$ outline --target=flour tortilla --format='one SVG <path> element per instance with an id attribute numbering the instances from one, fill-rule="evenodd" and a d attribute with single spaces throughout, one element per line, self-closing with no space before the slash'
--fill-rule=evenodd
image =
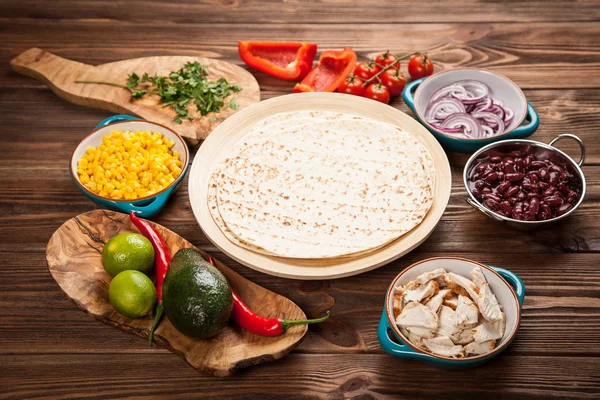
<path id="1" fill-rule="evenodd" d="M 214 220 L 227 238 L 236 244 L 264 254 L 295 258 L 324 258 L 366 253 L 387 244 L 411 230 L 423 220 L 433 201 L 434 170 L 431 156 L 426 148 L 413 136 L 391 125 L 366 118 L 341 113 L 305 112 L 276 114 L 260 122 L 240 141 L 217 167 L 212 176 L 207 200 Z"/>

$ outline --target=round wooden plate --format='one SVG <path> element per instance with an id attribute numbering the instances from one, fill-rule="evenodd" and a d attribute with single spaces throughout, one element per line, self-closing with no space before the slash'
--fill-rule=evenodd
<path id="1" fill-rule="evenodd" d="M 306 280 L 339 278 L 359 274 L 384 265 L 402 256 L 418 246 L 429 236 L 439 221 L 448 203 L 451 189 L 451 174 L 450 167 L 446 154 L 435 138 L 418 122 L 404 113 L 390 106 L 361 97 L 336 93 L 302 93 L 281 96 L 255 104 L 231 116 L 215 129 L 200 147 L 194 159 L 189 178 L 189 195 L 194 214 L 202 230 L 212 243 L 233 259 L 253 269 L 272 275 L 289 278 Z M 213 220 L 207 204 L 207 194 L 209 178 L 215 166 L 239 139 L 248 133 L 251 128 L 259 121 L 274 114 L 303 110 L 317 110 L 339 112 L 363 116 L 392 124 L 418 137 L 431 153 L 435 169 L 434 203 L 422 223 L 403 236 L 385 246 L 363 255 L 323 259 L 295 259 L 267 256 L 239 247 L 228 240 Z"/>

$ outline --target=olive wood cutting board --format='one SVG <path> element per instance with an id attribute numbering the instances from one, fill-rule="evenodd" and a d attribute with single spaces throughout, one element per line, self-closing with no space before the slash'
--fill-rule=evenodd
<path id="1" fill-rule="evenodd" d="M 208 68 L 209 78 L 213 80 L 223 77 L 228 79 L 229 83 L 241 86 L 243 90 L 234 95 L 240 110 L 260 101 L 260 91 L 258 83 L 251 73 L 240 67 L 224 61 L 186 56 L 158 56 L 124 60 L 96 66 L 86 64 L 59 57 L 38 48 L 31 48 L 10 61 L 11 68 L 15 71 L 42 81 L 60 97 L 75 104 L 112 111 L 121 114 L 133 114 L 143 119 L 163 125 L 177 132 L 192 145 L 196 145 L 224 120 L 237 111 L 227 108 L 218 113 L 211 113 L 201 118 L 193 106 L 188 109 L 194 120 L 177 124 L 172 120 L 176 113 L 172 108 L 162 106 L 157 95 L 147 95 L 140 99 L 132 100 L 129 91 L 121 88 L 105 85 L 76 83 L 75 80 L 97 80 L 125 84 L 130 73 L 135 72 L 140 76 L 146 72 L 151 76 L 155 74 L 166 76 L 172 71 L 181 69 L 185 63 L 197 61 Z"/>
<path id="2" fill-rule="evenodd" d="M 46 257 L 51 275 L 68 297 L 82 310 L 102 322 L 147 339 L 153 316 L 136 319 L 127 318 L 114 310 L 108 299 L 108 289 L 111 278 L 103 269 L 101 255 L 104 243 L 116 234 L 139 231 L 130 223 L 128 215 L 104 210 L 94 210 L 68 220 L 53 234 L 47 246 Z M 231 322 L 215 337 L 203 340 L 191 338 L 180 333 L 172 326 L 167 317 L 162 320 L 154 335 L 155 343 L 171 351 L 181 357 L 197 370 L 218 376 L 227 376 L 242 368 L 279 359 L 291 351 L 305 335 L 307 329 L 305 325 L 292 327 L 280 337 L 262 337 L 243 330 Z M 239 296 L 257 313 L 266 317 L 280 317 L 286 319 L 306 319 L 305 314 L 295 303 L 248 280 L 215 259 L 216 265 Z M 181 248 L 197 248 L 175 233 L 157 224 L 152 223 L 165 240 L 172 254 Z"/>

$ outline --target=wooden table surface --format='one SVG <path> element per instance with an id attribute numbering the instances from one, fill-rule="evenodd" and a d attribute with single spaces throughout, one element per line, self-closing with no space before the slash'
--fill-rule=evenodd
<path id="1" fill-rule="evenodd" d="M 188 0 L 179 4 L 166 0 L 114 2 L 107 0 L 73 1 L 20 0 L 0 2 L 0 283 L 0 398 L 116 398 L 121 396 L 192 398 L 403 398 L 598 398 L 600 394 L 600 38 L 600 1 L 541 1 L 481 2 L 473 0 L 378 2 L 324 1 Z M 583 169 L 588 181 L 588 195 L 579 210 L 564 222 L 544 230 L 525 233 L 502 228 L 468 207 L 461 177 L 466 155 L 449 153 L 454 181 L 450 203 L 438 227 L 424 244 L 396 262 L 360 276 L 336 280 L 302 282 L 272 277 L 246 268 L 222 255 L 203 235 L 191 214 L 186 181 L 156 221 L 173 230 L 255 282 L 292 299 L 312 317 L 330 308 L 334 316 L 325 324 L 311 327 L 300 347 L 280 361 L 247 369 L 233 378 L 204 377 L 167 350 L 147 347 L 146 341 L 93 320 L 69 302 L 47 272 L 44 247 L 53 232 L 68 218 L 95 208 L 70 182 L 67 159 L 79 140 L 109 113 L 65 103 L 39 82 L 10 71 L 8 61 L 22 51 L 35 46 L 78 61 L 95 64 L 128 58 L 156 55 L 188 55 L 217 58 L 242 65 L 237 53 L 237 40 L 309 41 L 318 43 L 320 49 L 353 47 L 362 59 L 388 49 L 400 54 L 421 50 L 428 51 L 438 70 L 455 66 L 476 66 L 502 73 L 518 83 L 541 116 L 541 126 L 532 138 L 546 143 L 560 133 L 577 133 L 587 145 L 588 155 Z M 461 256 L 507 268 L 520 275 L 528 288 L 520 330 L 509 350 L 483 367 L 461 372 L 443 372 L 415 361 L 404 361 L 385 354 L 378 344 L 376 332 L 386 290 L 393 277 L 411 263 L 431 256 Z M 292 84 L 255 72 L 265 99 L 291 92 Z M 577 146 L 566 143 L 560 147 L 578 158 Z M 394 99 L 391 105 L 409 113 L 401 99 Z"/>

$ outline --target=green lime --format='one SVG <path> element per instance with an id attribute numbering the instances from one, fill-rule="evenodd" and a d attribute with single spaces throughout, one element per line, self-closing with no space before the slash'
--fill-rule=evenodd
<path id="1" fill-rule="evenodd" d="M 152 281 L 144 274 L 135 270 L 128 270 L 120 273 L 113 278 L 109 286 L 109 298 L 110 302 L 116 311 L 130 318 L 136 318 L 145 316 L 152 311 L 155 305 L 157 296 L 155 287 Z"/>
<path id="2" fill-rule="evenodd" d="M 135 270 L 148 273 L 152 267 L 154 262 L 154 250 L 151 243 L 147 238 L 140 234 L 134 233 L 124 233 L 112 237 L 105 245 L 103 249 L 102 260 L 104 268 L 113 278 L 121 272 L 127 270 Z"/>

